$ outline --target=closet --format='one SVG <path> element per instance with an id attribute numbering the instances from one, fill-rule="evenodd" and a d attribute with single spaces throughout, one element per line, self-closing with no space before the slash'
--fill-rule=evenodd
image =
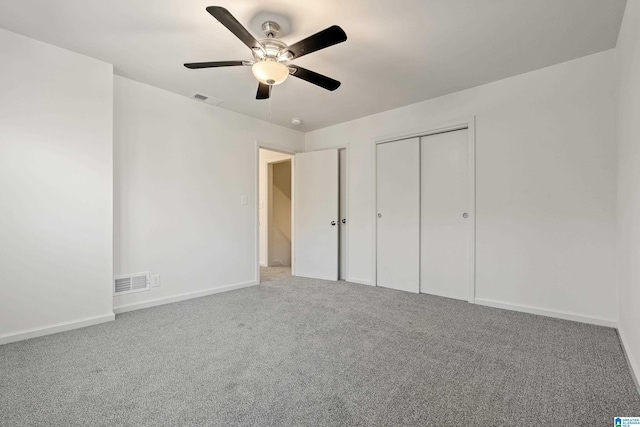
<path id="1" fill-rule="evenodd" d="M 422 136 L 376 144 L 376 285 L 400 290 L 425 293 L 465 300 L 473 300 L 473 245 L 474 239 L 473 214 L 474 200 L 473 145 L 470 141 L 468 127 Z"/>

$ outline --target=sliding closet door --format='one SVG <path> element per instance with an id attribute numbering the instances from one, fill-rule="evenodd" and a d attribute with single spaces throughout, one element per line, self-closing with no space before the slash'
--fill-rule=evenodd
<path id="1" fill-rule="evenodd" d="M 377 286 L 419 293 L 420 208 L 420 167 L 419 138 L 377 144 Z"/>
<path id="2" fill-rule="evenodd" d="M 338 204 L 339 200 L 338 169 L 338 149 L 295 154 L 294 185 L 294 227 L 295 275 L 305 277 L 332 280 L 338 280 Z"/>
<path id="3" fill-rule="evenodd" d="M 469 298 L 471 275 L 471 232 L 470 199 L 471 181 L 469 161 L 468 129 L 461 130 L 422 137 L 420 142 L 421 160 L 421 255 L 420 292 L 465 300 Z"/>

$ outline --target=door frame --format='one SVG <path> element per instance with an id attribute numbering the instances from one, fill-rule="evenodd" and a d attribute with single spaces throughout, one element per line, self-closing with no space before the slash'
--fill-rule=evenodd
<path id="1" fill-rule="evenodd" d="M 304 151 L 306 152 L 312 152 L 333 149 L 341 150 L 346 149 L 346 156 L 347 160 L 346 165 L 346 193 L 345 197 L 346 203 L 346 211 L 347 224 L 350 224 L 349 206 L 350 182 L 349 175 L 350 177 L 350 169 L 349 165 L 350 159 L 349 144 L 340 144 L 309 150 Z M 347 282 L 358 283 L 362 281 L 355 281 L 351 279 L 350 274 L 349 250 L 350 234 L 351 227 L 347 225 L 347 232 L 345 236 L 346 240 L 347 263 L 346 270 L 346 276 L 343 280 Z M 339 270 L 338 272 L 338 278 L 339 276 Z"/>
<path id="2" fill-rule="evenodd" d="M 295 222 L 294 203 L 294 195 L 295 185 L 293 179 L 295 168 L 295 156 L 296 152 L 288 148 L 256 140 L 254 146 L 254 181 L 255 185 L 254 200 L 255 210 L 254 210 L 255 240 L 255 249 L 254 253 L 255 257 L 255 283 L 260 285 L 260 225 L 259 223 L 260 217 L 259 194 L 260 190 L 260 149 L 264 149 L 285 154 L 291 155 L 292 193 L 292 213 L 291 211 L 292 237 L 291 243 L 292 254 L 294 253 L 294 226 Z M 291 266 L 293 276 L 295 273 L 295 261 L 292 255 Z"/>
<path id="3" fill-rule="evenodd" d="M 469 185 L 469 209 L 470 221 L 468 221 L 468 230 L 470 238 L 470 243 L 468 297 L 467 301 L 475 304 L 476 290 L 476 180 L 475 147 L 476 142 L 475 129 L 475 116 L 466 117 L 437 124 L 377 137 L 372 140 L 372 160 L 373 182 L 372 209 L 372 240 L 373 244 L 372 251 L 372 285 L 377 286 L 377 146 L 384 143 L 431 135 L 459 130 L 468 129 L 468 137 L 469 159 L 468 164 L 470 180 Z"/>

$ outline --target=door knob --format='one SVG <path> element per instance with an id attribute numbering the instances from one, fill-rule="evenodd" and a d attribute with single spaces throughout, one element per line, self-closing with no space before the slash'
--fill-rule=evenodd
<path id="1" fill-rule="evenodd" d="M 377 218 L 382 218 L 382 214 L 380 213 L 379 212 L 377 216 L 379 217 Z"/>
<path id="2" fill-rule="evenodd" d="M 341 223 L 342 221 L 342 224 L 344 224 L 346 223 L 346 219 L 342 219 Z"/>
<path id="3" fill-rule="evenodd" d="M 463 218 L 466 218 L 464 219 L 468 218 L 469 214 L 468 216 L 468 212 L 467 214 L 466 212 L 462 214 Z"/>
<path id="4" fill-rule="evenodd" d="M 334 226 L 336 225 L 336 221 L 331 221 L 331 225 Z"/>

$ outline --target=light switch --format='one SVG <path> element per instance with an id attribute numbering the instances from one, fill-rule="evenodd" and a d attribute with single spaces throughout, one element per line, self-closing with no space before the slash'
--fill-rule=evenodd
<path id="1" fill-rule="evenodd" d="M 248 203 L 248 197 L 246 195 L 242 195 L 241 198 L 241 205 L 247 205 Z"/>
<path id="2" fill-rule="evenodd" d="M 151 278 L 151 286 L 154 287 L 160 287 L 160 275 L 152 275 Z"/>

